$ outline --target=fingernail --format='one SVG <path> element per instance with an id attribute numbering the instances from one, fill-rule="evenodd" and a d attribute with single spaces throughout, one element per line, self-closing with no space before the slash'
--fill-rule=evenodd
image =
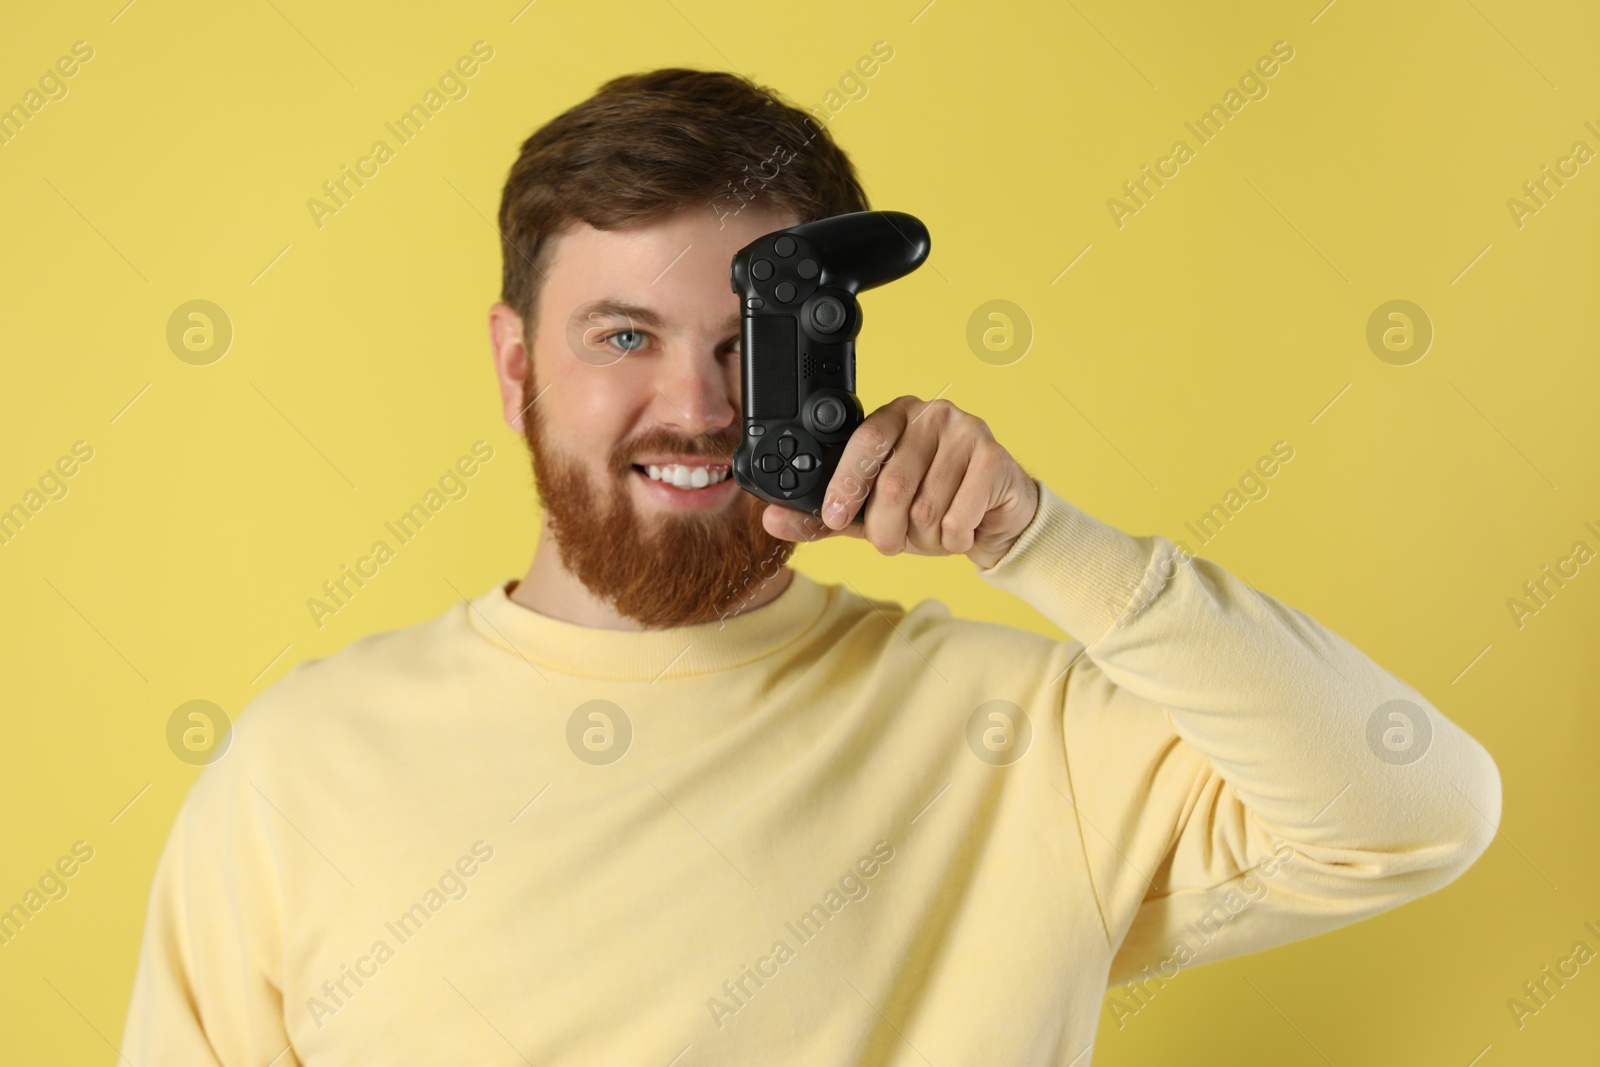
<path id="1" fill-rule="evenodd" d="M 826 503 L 824 509 L 824 519 L 830 526 L 835 524 L 835 522 L 842 519 L 845 510 L 842 504 L 836 500 L 831 500 Z"/>

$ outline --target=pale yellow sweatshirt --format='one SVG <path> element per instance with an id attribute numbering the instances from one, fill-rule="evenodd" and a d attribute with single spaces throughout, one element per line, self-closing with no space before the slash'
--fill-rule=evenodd
<path id="1" fill-rule="evenodd" d="M 1087 1064 L 1108 984 L 1132 1010 L 1187 967 L 1324 932 L 1444 887 L 1487 847 L 1500 819 L 1500 778 L 1489 754 L 1420 695 L 1335 634 L 1160 536 L 1131 537 L 1042 488 L 1037 518 L 983 579 L 1024 599 L 1079 641 L 957 618 L 931 599 L 909 611 L 799 574 L 774 602 L 721 623 L 652 632 L 599 631 L 540 616 L 509 600 L 504 583 L 419 625 L 362 638 L 332 657 L 300 664 L 240 715 L 229 751 L 201 774 L 182 807 L 157 869 L 122 1051 L 136 1067 L 340 1065 L 875 1064 Z"/>

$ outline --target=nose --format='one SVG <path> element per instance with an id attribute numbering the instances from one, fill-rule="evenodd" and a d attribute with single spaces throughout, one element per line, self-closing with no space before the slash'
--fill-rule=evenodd
<path id="1" fill-rule="evenodd" d="M 655 381 L 654 415 L 662 423 L 682 428 L 686 435 L 701 434 L 714 437 L 738 421 L 738 360 L 721 358 L 713 345 L 696 342 L 681 342 L 669 352 Z"/>

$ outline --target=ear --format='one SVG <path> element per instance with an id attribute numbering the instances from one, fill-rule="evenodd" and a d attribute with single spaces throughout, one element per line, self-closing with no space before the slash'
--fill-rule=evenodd
<path id="1" fill-rule="evenodd" d="M 491 308 L 489 314 L 489 331 L 493 362 L 502 399 L 503 415 L 508 426 L 519 433 L 524 433 L 524 420 L 527 409 L 534 398 L 524 396 L 524 388 L 530 356 L 524 345 L 523 320 L 514 309 L 504 302 L 497 302 Z"/>

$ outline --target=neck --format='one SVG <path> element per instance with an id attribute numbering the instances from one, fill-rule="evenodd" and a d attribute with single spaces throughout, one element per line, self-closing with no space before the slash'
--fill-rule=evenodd
<path id="1" fill-rule="evenodd" d="M 636 620 L 620 614 L 606 601 L 594 595 L 562 562 L 553 535 L 543 533 L 528 571 L 509 594 L 510 600 L 541 615 L 582 626 L 608 630 L 641 631 L 646 628 Z M 773 579 L 762 582 L 749 596 L 730 609 L 727 618 L 739 615 L 769 603 L 787 589 L 794 573 L 785 565 Z"/>

